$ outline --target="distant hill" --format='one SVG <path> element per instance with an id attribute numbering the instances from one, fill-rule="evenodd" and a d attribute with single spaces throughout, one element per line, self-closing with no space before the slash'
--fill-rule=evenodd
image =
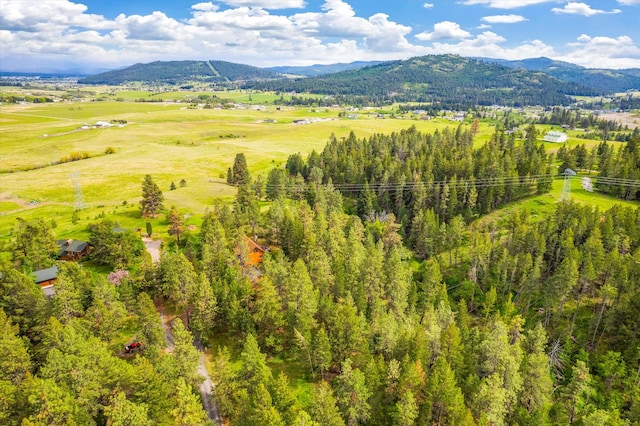
<path id="1" fill-rule="evenodd" d="M 320 64 L 316 64 L 309 66 L 280 66 L 265 68 L 268 70 L 283 74 L 311 77 L 354 69 L 361 68 L 365 66 L 377 65 L 383 61 L 355 61 L 357 62 L 345 63 L 339 63 L 324 65 Z"/>
<path id="2" fill-rule="evenodd" d="M 544 57 L 519 60 L 507 60 L 487 58 L 474 58 L 487 62 L 494 63 L 513 68 L 522 68 L 534 71 L 542 71 L 562 81 L 574 83 L 591 87 L 607 93 L 623 92 L 629 90 L 640 90 L 640 69 L 622 69 L 618 70 L 606 69 L 593 69 L 587 68 L 566 62 L 554 60 Z"/>
<path id="3" fill-rule="evenodd" d="M 79 79 L 78 84 L 93 84 L 116 85 L 133 82 L 142 82 L 156 84 L 183 84 L 189 82 L 199 81 L 220 83 L 262 79 L 266 79 L 282 77 L 282 75 L 272 71 L 252 66 L 222 61 L 160 61 L 144 64 L 138 64 L 122 69 L 110 71 Z"/>
<path id="4" fill-rule="evenodd" d="M 540 71 L 530 71 L 523 68 L 516 68 L 454 55 L 429 55 L 410 59 L 383 63 L 321 76 L 296 79 L 286 79 L 246 83 L 245 87 L 250 88 L 290 92 L 323 94 L 327 95 L 359 97 L 371 102 L 387 102 L 391 101 L 406 102 L 445 102 L 449 104 L 470 105 L 487 105 L 496 104 L 516 106 L 527 105 L 565 105 L 571 102 L 570 95 L 597 95 L 603 92 L 580 84 L 563 82 Z"/>

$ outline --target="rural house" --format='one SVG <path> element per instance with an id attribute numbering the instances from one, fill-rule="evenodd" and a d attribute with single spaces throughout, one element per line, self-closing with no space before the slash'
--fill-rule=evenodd
<path id="1" fill-rule="evenodd" d="M 244 238 L 248 251 L 248 259 L 241 259 L 241 263 L 245 266 L 256 266 L 262 262 L 265 249 L 262 247 L 249 237 L 245 236 Z"/>
<path id="2" fill-rule="evenodd" d="M 566 133 L 557 131 L 550 131 L 544 136 L 543 140 L 547 142 L 562 143 L 566 142 L 568 137 Z"/>
<path id="3" fill-rule="evenodd" d="M 58 258 L 62 260 L 70 260 L 75 261 L 79 260 L 89 253 L 92 247 L 86 242 L 72 239 L 66 240 L 59 240 L 57 241 L 59 248 Z"/>
<path id="4" fill-rule="evenodd" d="M 40 270 L 34 271 L 36 285 L 37 283 L 43 291 L 46 296 L 49 297 L 55 295 L 55 290 L 53 284 L 57 279 L 58 274 L 58 270 L 57 265 L 49 268 Z"/>

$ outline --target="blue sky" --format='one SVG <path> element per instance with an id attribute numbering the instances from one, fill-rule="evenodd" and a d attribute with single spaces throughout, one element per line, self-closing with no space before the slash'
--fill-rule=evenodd
<path id="1" fill-rule="evenodd" d="M 0 0 L 0 70 L 49 71 L 76 68 L 87 70 L 109 69 L 158 60 L 208 59 L 223 60 L 259 66 L 324 64 L 362 60 L 389 60 L 429 54 L 453 53 L 465 56 L 480 56 L 509 59 L 520 59 L 544 56 L 589 67 L 608 68 L 640 68 L 640 0 L 428 0 L 211 0 Z"/>

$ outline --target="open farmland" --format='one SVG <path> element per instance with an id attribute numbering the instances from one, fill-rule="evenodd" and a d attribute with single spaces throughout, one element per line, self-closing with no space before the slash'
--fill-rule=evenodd
<path id="1" fill-rule="evenodd" d="M 17 217 L 32 218 L 45 216 L 55 218 L 60 226 L 59 232 L 83 233 L 89 220 L 104 212 L 125 226 L 140 227 L 137 210 L 143 176 L 150 173 L 165 194 L 167 207 L 174 204 L 182 209 L 200 214 L 218 198 L 229 199 L 236 190 L 226 184 L 225 175 L 237 152 L 245 153 L 252 174 L 265 176 L 270 168 L 284 164 L 288 155 L 299 152 L 304 155 L 314 150 L 321 151 L 332 133 L 339 138 L 347 136 L 352 130 L 360 138 L 376 133 L 388 133 L 415 125 L 420 131 L 431 131 L 459 125 L 444 119 L 425 121 L 415 119 L 409 114 L 402 118 L 378 118 L 374 111 L 357 111 L 357 118 L 339 117 L 340 108 L 296 108 L 271 106 L 259 109 L 250 105 L 233 109 L 191 109 L 180 103 L 109 102 L 62 102 L 58 103 L 0 105 L 0 201 L 3 207 L 0 213 L 0 236 L 6 238 Z M 88 208 L 81 213 L 81 221 L 74 225 L 69 222 L 75 205 L 74 187 L 68 176 L 73 172 L 80 172 L 80 184 Z M 486 141 L 493 130 L 488 124 L 483 124 L 477 137 L 477 144 Z M 123 127 L 94 128 L 95 122 L 126 121 Z M 75 152 L 89 157 L 78 161 L 60 162 Z M 171 181 L 177 185 L 184 178 L 186 186 L 169 192 Z M 310 119 L 311 124 L 292 124 L 296 120 Z"/>

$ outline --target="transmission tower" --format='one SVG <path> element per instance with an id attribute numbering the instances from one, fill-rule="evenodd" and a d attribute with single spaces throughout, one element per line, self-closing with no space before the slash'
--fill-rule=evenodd
<path id="1" fill-rule="evenodd" d="M 571 196 L 571 177 L 578 175 L 573 169 L 567 168 L 563 173 L 565 177 L 564 180 L 563 189 L 559 201 L 566 201 L 570 200 Z"/>
<path id="2" fill-rule="evenodd" d="M 81 187 L 80 182 L 81 173 L 78 170 L 69 174 L 68 177 L 72 183 L 74 188 L 74 192 L 76 201 L 75 206 L 76 210 L 81 210 L 87 207 L 84 198 Z"/>

